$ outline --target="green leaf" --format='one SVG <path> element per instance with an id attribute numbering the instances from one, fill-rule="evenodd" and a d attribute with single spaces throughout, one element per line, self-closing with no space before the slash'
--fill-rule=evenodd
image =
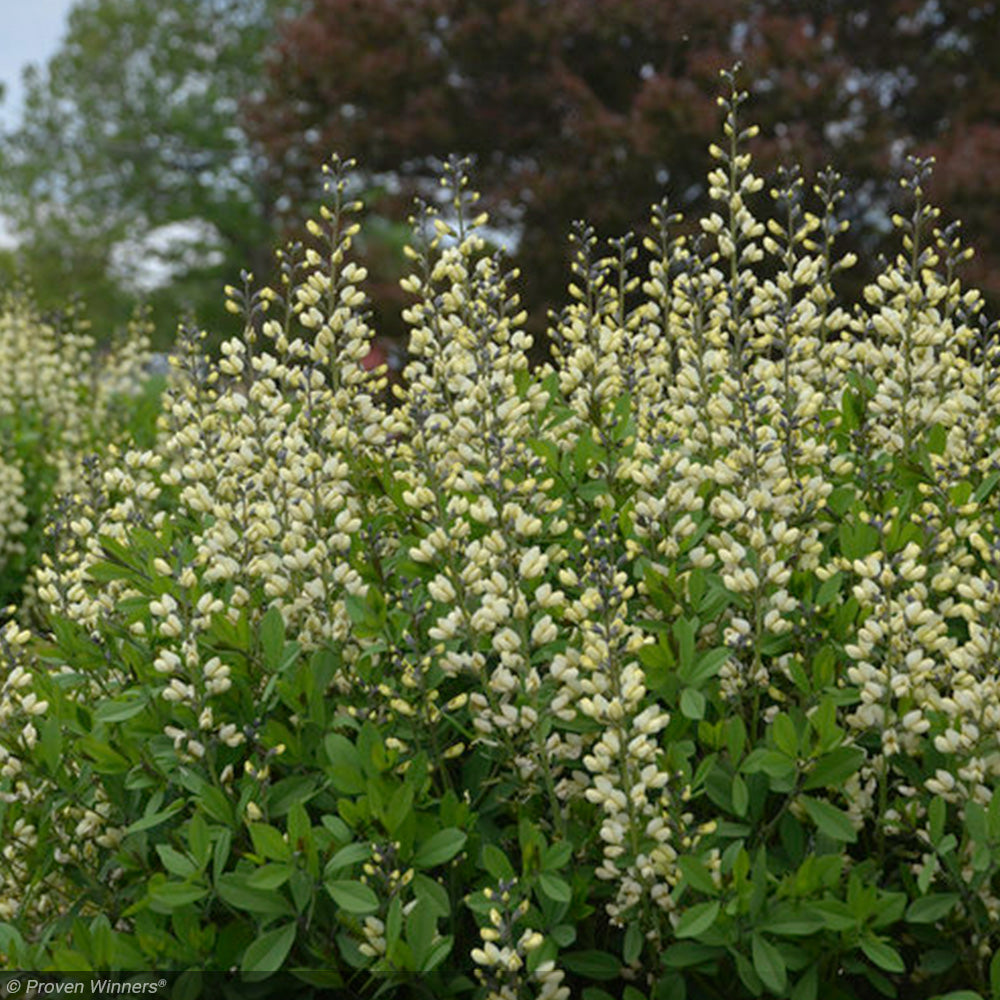
<path id="1" fill-rule="evenodd" d="M 792 759 L 797 758 L 799 750 L 799 738 L 791 718 L 786 713 L 779 713 L 774 719 L 770 727 L 770 734 L 777 749 L 787 756 Z"/>
<path id="2" fill-rule="evenodd" d="M 837 704 L 835 698 L 828 694 L 823 697 L 810 714 L 808 720 L 811 727 L 816 733 L 819 738 L 819 749 L 821 753 L 825 753 L 840 745 L 843 737 L 843 731 L 837 726 Z"/>
<path id="3" fill-rule="evenodd" d="M 739 978 L 751 996 L 758 997 L 764 992 L 765 988 L 751 961 L 742 953 L 736 952 L 735 956 L 736 968 Z"/>
<path id="4" fill-rule="evenodd" d="M 315 880 L 318 876 L 318 872 L 314 873 L 289 865 L 290 871 L 289 889 L 296 912 L 301 917 L 314 903 L 316 892 L 316 884 Z"/>
<path id="5" fill-rule="evenodd" d="M 104 583 L 119 580 L 129 581 L 138 588 L 148 592 L 148 585 L 140 571 L 105 560 L 94 562 L 87 570 L 88 575 L 93 581 Z"/>
<path id="6" fill-rule="evenodd" d="M 839 526 L 838 532 L 842 555 L 851 560 L 862 559 L 877 549 L 879 541 L 878 533 L 871 525 L 853 521 L 842 521 Z"/>
<path id="7" fill-rule="evenodd" d="M 505 853 L 492 844 L 486 844 L 483 849 L 483 866 L 492 877 L 498 881 L 502 879 L 508 880 L 515 877 L 514 869 Z"/>
<path id="8" fill-rule="evenodd" d="M 856 772 L 865 758 L 865 753 L 861 748 L 844 746 L 836 748 L 818 759 L 803 783 L 803 790 L 809 790 L 828 787 L 839 787 Z"/>
<path id="9" fill-rule="evenodd" d="M 200 804 L 202 808 L 209 817 L 216 820 L 228 828 L 233 822 L 233 806 L 226 794 L 221 788 L 208 786 L 198 794 Z"/>
<path id="10" fill-rule="evenodd" d="M 680 618 L 674 623 L 673 632 L 678 644 L 680 678 L 686 682 L 685 671 L 693 670 L 694 664 L 695 636 L 695 627 L 688 619 Z"/>
<path id="11" fill-rule="evenodd" d="M 94 714 L 97 721 L 104 723 L 112 723 L 125 721 L 141 713 L 147 706 L 147 699 L 142 694 L 134 694 L 119 699 L 103 701 L 96 709 Z"/>
<path id="12" fill-rule="evenodd" d="M 937 455 L 943 454 L 947 441 L 947 429 L 942 423 L 938 422 L 931 426 L 927 432 L 926 438 L 928 451 L 932 454 Z"/>
<path id="13" fill-rule="evenodd" d="M 791 903 L 778 903 L 767 915 L 765 920 L 758 925 L 761 930 L 773 935 L 788 936 L 809 936 L 822 929 L 826 924 L 822 915 L 803 905 Z"/>
<path id="14" fill-rule="evenodd" d="M 385 926 L 385 936 L 387 948 L 391 948 L 400 937 L 403 922 L 402 913 L 402 903 L 400 898 L 397 894 L 391 901 L 386 917 Z"/>
<path id="15" fill-rule="evenodd" d="M 727 720 L 724 727 L 726 746 L 731 762 L 735 766 L 739 763 L 746 745 L 747 739 L 746 727 L 741 717 L 737 715 Z"/>
<path id="16" fill-rule="evenodd" d="M 241 963 L 241 971 L 245 973 L 276 972 L 280 970 L 294 943 L 296 935 L 296 924 L 292 922 L 260 936 L 247 947 Z"/>
<path id="17" fill-rule="evenodd" d="M 873 929 L 879 929 L 892 926 L 903 918 L 909 898 L 905 892 L 886 892 L 878 892 L 877 901 L 877 909 L 871 924 Z"/>
<path id="18" fill-rule="evenodd" d="M 900 973 L 905 971 L 905 963 L 897 951 L 887 943 L 877 938 L 870 936 L 860 938 L 860 946 L 865 955 L 878 967 L 890 973 Z"/>
<path id="19" fill-rule="evenodd" d="M 331 780 L 338 791 L 344 794 L 351 795 L 361 794 L 366 791 L 367 785 L 360 754 L 355 746 L 344 736 L 335 733 L 327 735 L 324 741 L 324 749 L 330 762 L 328 769 Z"/>
<path id="20" fill-rule="evenodd" d="M 684 877 L 685 882 L 694 889 L 710 895 L 716 895 L 718 890 L 707 869 L 700 859 L 692 856 L 682 856 L 677 859 L 678 866 Z"/>
<path id="21" fill-rule="evenodd" d="M 463 848 L 467 840 L 467 835 L 456 828 L 447 828 L 437 832 L 421 844 L 417 850 L 413 860 L 414 866 L 420 868 L 429 868 L 445 863 L 455 857 Z"/>
<path id="22" fill-rule="evenodd" d="M 823 645 L 814 656 L 811 663 L 811 676 L 814 687 L 821 689 L 829 687 L 833 680 L 837 659 L 835 651 L 828 645 Z"/>
<path id="23" fill-rule="evenodd" d="M 441 964 L 448 956 L 453 948 L 454 940 L 453 935 L 446 935 L 436 944 L 431 949 L 424 960 L 422 972 L 431 972 Z"/>
<path id="24" fill-rule="evenodd" d="M 818 965 L 815 963 L 808 967 L 806 971 L 799 979 L 790 995 L 790 1000 L 818 1000 Z"/>
<path id="25" fill-rule="evenodd" d="M 84 756 L 90 760 L 95 771 L 101 774 L 118 774 L 127 772 L 131 765 L 128 759 L 110 747 L 106 742 L 91 736 L 86 736 L 78 739 L 76 744 Z"/>
<path id="26" fill-rule="evenodd" d="M 928 807 L 928 831 L 932 845 L 937 847 L 943 837 L 946 817 L 946 802 L 939 796 L 935 796 Z"/>
<path id="27" fill-rule="evenodd" d="M 825 580 L 821 585 L 816 593 L 815 602 L 816 606 L 821 608 L 830 603 L 839 593 L 844 575 L 841 571 L 837 571 Z"/>
<path id="28" fill-rule="evenodd" d="M 414 876 L 412 884 L 415 897 L 422 900 L 436 916 L 447 917 L 451 911 L 450 898 L 444 887 L 429 877 L 419 873 Z"/>
<path id="29" fill-rule="evenodd" d="M 947 855 L 954 851 L 958 845 L 958 840 L 954 834 L 949 833 L 944 836 L 936 846 L 938 852 L 942 857 Z"/>
<path id="30" fill-rule="evenodd" d="M 326 864 L 325 875 L 329 876 L 343 869 L 359 862 L 369 860 L 371 856 L 371 848 L 369 844 L 357 842 L 349 844 L 337 851 Z"/>
<path id="31" fill-rule="evenodd" d="M 36 753 L 51 775 L 55 774 L 62 766 L 64 758 L 62 729 L 58 718 L 50 715 L 40 725 L 40 737 L 36 746 Z"/>
<path id="32" fill-rule="evenodd" d="M 152 907 L 157 913 L 171 912 L 176 909 L 202 900 L 208 893 L 208 889 L 201 885 L 177 882 L 165 882 L 151 887 L 149 893 Z"/>
<path id="33" fill-rule="evenodd" d="M 402 788 L 391 797 L 384 814 L 384 824 L 390 836 L 394 836 L 412 814 L 414 793 L 415 789 L 408 785 Z"/>
<path id="34" fill-rule="evenodd" d="M 674 935 L 678 939 L 698 937 L 713 925 L 719 914 L 721 907 L 720 901 L 712 901 L 695 905 L 685 911 L 681 916 Z"/>
<path id="35" fill-rule="evenodd" d="M 275 827 L 265 823 L 250 823 L 249 830 L 255 853 L 269 860 L 282 861 L 289 861 L 291 857 L 291 848 L 285 840 L 283 834 Z"/>
<path id="36" fill-rule="evenodd" d="M 344 880 L 330 880 L 325 883 L 327 891 L 340 908 L 348 912 L 361 915 L 375 913 L 379 907 L 379 901 L 374 891 L 368 886 L 358 881 Z"/>
<path id="37" fill-rule="evenodd" d="M 919 898 L 913 901 L 906 911 L 906 920 L 911 923 L 933 923 L 946 917 L 952 910 L 961 897 L 956 893 L 940 893 Z"/>
<path id="38" fill-rule="evenodd" d="M 848 843 L 853 843 L 857 841 L 857 834 L 847 814 L 825 801 L 803 796 L 799 800 L 819 830 L 827 836 L 835 840 Z"/>
<path id="39" fill-rule="evenodd" d="M 166 844 L 157 844 L 156 849 L 165 870 L 172 874 L 184 879 L 196 872 L 196 866 L 190 858 Z"/>
<path id="40" fill-rule="evenodd" d="M 217 883 L 220 877 L 223 873 L 228 860 L 232 842 L 232 833 L 230 829 L 226 828 L 219 833 L 213 851 L 213 881 Z"/>
<path id="41" fill-rule="evenodd" d="M 191 854 L 198 866 L 203 868 L 208 862 L 211 852 L 211 840 L 207 825 L 201 812 L 195 812 L 188 825 L 187 836 Z"/>
<path id="42" fill-rule="evenodd" d="M 277 889 L 287 882 L 295 870 L 290 864 L 266 864 L 254 871 L 247 879 L 247 885 L 252 888 L 267 890 Z"/>
<path id="43" fill-rule="evenodd" d="M 864 415 L 865 405 L 862 398 L 856 393 L 845 387 L 841 397 L 842 426 L 845 430 L 854 431 L 860 427 Z"/>
<path id="44" fill-rule="evenodd" d="M 242 872 L 231 872 L 220 875 L 216 880 L 217 893 L 224 902 L 238 910 L 265 916 L 294 915 L 294 909 L 288 899 L 277 890 L 267 890 L 251 887 L 248 883 L 248 876 Z"/>
<path id="45" fill-rule="evenodd" d="M 290 805 L 287 815 L 287 831 L 289 842 L 294 850 L 302 850 L 314 843 L 311 821 L 307 812 L 301 802 L 295 802 Z"/>
<path id="46" fill-rule="evenodd" d="M 992 492 L 1000 480 L 1000 472 L 996 471 L 986 477 L 979 485 L 975 491 L 972 498 L 976 503 L 982 503 Z"/>
<path id="47" fill-rule="evenodd" d="M 561 948 L 566 948 L 575 942 L 577 936 L 575 926 L 568 924 L 559 924 L 551 928 L 549 935 L 554 942 Z"/>
<path id="48" fill-rule="evenodd" d="M 627 928 L 623 944 L 623 960 L 626 965 L 632 965 L 639 960 L 644 946 L 644 937 L 641 928 L 637 922 L 631 922 Z"/>
<path id="49" fill-rule="evenodd" d="M 749 791 L 746 783 L 740 775 L 735 775 L 733 779 L 731 788 L 733 811 L 738 817 L 745 817 L 749 807 Z"/>
<path id="50" fill-rule="evenodd" d="M 776 781 L 793 780 L 796 772 L 796 764 L 795 760 L 777 751 L 760 748 L 754 750 L 744 759 L 740 769 L 746 774 L 751 774 L 763 772 Z"/>
<path id="51" fill-rule="evenodd" d="M 406 918 L 406 939 L 412 950 L 416 966 L 419 968 L 423 966 L 430 951 L 433 939 L 437 929 L 434 915 L 425 903 L 418 902 Z"/>
<path id="52" fill-rule="evenodd" d="M 259 628 L 259 636 L 264 659 L 264 666 L 270 672 L 276 671 L 279 665 L 285 641 L 285 627 L 283 618 L 280 611 L 276 606 L 272 606 L 265 614 L 261 620 Z"/>
<path id="53" fill-rule="evenodd" d="M 673 676 L 675 664 L 675 659 L 665 639 L 662 635 L 655 643 L 643 645 L 638 652 L 638 657 L 645 669 L 647 683 L 653 690 L 660 690 Z M 659 621 L 658 625 L 665 624 Z"/>
<path id="54" fill-rule="evenodd" d="M 981 845 L 986 845 L 989 839 L 988 820 L 986 810 L 979 802 L 970 801 L 965 804 L 965 826 L 972 841 Z"/>
<path id="55" fill-rule="evenodd" d="M 857 918 L 843 900 L 831 899 L 826 899 L 814 902 L 811 906 L 812 911 L 819 915 L 827 929 L 836 932 L 841 932 L 851 930 L 857 926 Z"/>
<path id="56" fill-rule="evenodd" d="M 725 953 L 721 948 L 702 944 L 694 941 L 682 941 L 668 946 L 661 954 L 661 963 L 665 968 L 674 969 L 688 968 L 707 964 L 716 960 Z"/>
<path id="57" fill-rule="evenodd" d="M 370 637 L 378 634 L 381 624 L 381 617 L 378 606 L 379 600 L 375 595 L 374 589 L 370 588 L 368 596 L 362 597 L 356 594 L 346 594 L 344 598 L 346 609 L 356 632 L 360 637 Z"/>
<path id="58" fill-rule="evenodd" d="M 183 799 L 175 799 L 167 808 L 157 812 L 146 814 L 126 829 L 126 836 L 153 828 L 166 822 L 184 808 L 185 803 Z"/>
<path id="59" fill-rule="evenodd" d="M 598 458 L 600 451 L 599 445 L 593 439 L 589 432 L 580 435 L 572 453 L 573 470 L 577 479 L 581 478 L 592 463 Z"/>
<path id="60" fill-rule="evenodd" d="M 682 715 L 689 719 L 697 721 L 704 718 L 706 705 L 706 701 L 705 696 L 695 689 L 690 687 L 682 690 L 680 697 L 680 707 Z"/>
<path id="61" fill-rule="evenodd" d="M 319 782 L 318 776 L 295 775 L 276 782 L 271 788 L 267 798 L 267 812 L 272 819 L 288 815 L 295 806 L 301 807 L 316 794 Z"/>
<path id="62" fill-rule="evenodd" d="M 755 933 L 752 938 L 752 956 L 754 969 L 764 985 L 772 992 L 779 996 L 784 995 L 787 984 L 787 971 L 785 961 L 779 949 L 772 944 L 761 934 Z"/>
<path id="63" fill-rule="evenodd" d="M 548 471 L 554 473 L 558 471 L 559 467 L 560 452 L 558 446 L 551 440 L 537 438 L 533 438 L 526 441 L 528 446 L 535 454 L 544 459 Z"/>
<path id="64" fill-rule="evenodd" d="M 613 955 L 607 952 L 596 950 L 588 950 L 563 953 L 559 957 L 559 964 L 569 971 L 584 978 L 602 981 L 617 979 L 621 972 L 621 961 Z"/>
<path id="65" fill-rule="evenodd" d="M 548 872 L 541 872 L 539 876 L 539 882 L 542 892 L 554 902 L 567 903 L 571 902 L 572 892 L 570 886 L 562 879 Z"/>
<path id="66" fill-rule="evenodd" d="M 696 661 L 692 661 L 687 665 L 682 664 L 678 672 L 678 676 L 683 683 L 694 689 L 699 689 L 718 674 L 722 667 L 732 656 L 731 650 L 724 648 L 717 648 L 703 653 Z"/>
<path id="67" fill-rule="evenodd" d="M 542 869 L 550 871 L 561 869 L 572 859 L 574 847 L 571 841 L 562 841 L 546 848 L 542 855 L 541 864 Z"/>

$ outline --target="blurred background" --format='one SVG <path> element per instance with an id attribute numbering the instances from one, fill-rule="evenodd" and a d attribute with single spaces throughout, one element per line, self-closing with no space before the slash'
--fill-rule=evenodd
<path id="1" fill-rule="evenodd" d="M 668 194 L 674 210 L 693 218 L 706 207 L 707 145 L 719 135 L 718 70 L 742 61 L 747 117 L 763 130 L 753 146 L 760 172 L 771 177 L 778 164 L 800 163 L 807 179 L 831 162 L 845 177 L 844 214 L 853 224 L 844 242 L 862 261 L 846 280 L 852 291 L 876 270 L 878 255 L 898 253 L 889 218 L 900 201 L 897 179 L 909 153 L 938 158 L 930 196 L 945 209 L 941 223 L 961 217 L 966 241 L 977 249 L 965 277 L 984 291 L 996 316 L 1000 293 L 1000 3 L 972 0 L 559 0 L 36 0 L 6 6 L 0 47 L 0 286 L 27 281 L 44 311 L 81 296 L 99 339 L 124 323 L 138 301 L 152 305 L 159 347 L 170 344 L 180 317 L 228 337 L 221 289 L 245 268 L 270 281 L 274 246 L 295 238 L 317 199 L 320 165 L 333 150 L 356 158 L 369 216 L 361 248 L 371 273 L 375 320 L 387 344 L 401 337 L 399 277 L 406 271 L 402 250 L 415 195 L 433 200 L 438 161 L 450 153 L 472 154 L 493 237 L 523 269 L 522 289 L 536 331 L 544 331 L 547 311 L 562 302 L 571 222 L 584 216 L 605 237 L 643 228 L 652 204 Z"/>

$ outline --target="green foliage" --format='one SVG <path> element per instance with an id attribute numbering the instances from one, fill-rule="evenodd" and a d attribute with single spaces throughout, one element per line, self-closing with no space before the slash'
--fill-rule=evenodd
<path id="1" fill-rule="evenodd" d="M 47 626 L 36 635 L 11 623 L 0 637 L 0 823 L 6 844 L 0 878 L 0 945 L 12 965 L 34 968 L 240 970 L 248 982 L 288 971 L 306 987 L 401 988 L 436 996 L 796 997 L 995 995 L 999 978 L 1000 796 L 996 796 L 1000 617 L 1000 524 L 989 498 L 997 480 L 996 332 L 953 273 L 964 252 L 924 200 L 925 165 L 913 163 L 901 253 L 850 312 L 836 302 L 830 278 L 852 261 L 836 253 L 838 178 L 821 177 L 812 203 L 794 172 L 778 178 L 767 224 L 738 112 L 744 98 L 730 77 L 723 136 L 709 179 L 718 210 L 701 221 L 704 239 L 679 238 L 666 204 L 655 207 L 649 275 L 635 276 L 631 236 L 602 245 L 587 226 L 576 229 L 570 306 L 553 319 L 554 365 L 529 371 L 523 313 L 500 258 L 488 254 L 464 161 L 448 161 L 445 210 L 419 213 L 410 250 L 410 358 L 393 408 L 384 401 L 385 373 L 361 365 L 371 341 L 359 268 L 350 257 L 358 205 L 347 195 L 354 164 L 333 160 L 314 248 L 281 258 L 276 288 L 227 288 L 227 307 L 246 321 L 215 364 L 200 357 L 197 337 L 182 341 L 154 445 L 105 460 L 102 479 L 64 519 L 86 524 L 34 578 Z"/>

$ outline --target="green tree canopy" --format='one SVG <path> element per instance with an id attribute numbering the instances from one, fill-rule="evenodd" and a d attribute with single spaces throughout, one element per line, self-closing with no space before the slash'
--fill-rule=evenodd
<path id="1" fill-rule="evenodd" d="M 238 121 L 239 102 L 259 86 L 262 52 L 280 15 L 296 10 L 296 0 L 83 0 L 71 11 L 66 38 L 47 66 L 27 72 L 22 120 L 0 142 L 0 208 L 19 245 L 21 265 L 33 282 L 42 306 L 64 301 L 70 288 L 85 296 L 97 325 L 120 323 L 138 292 L 151 298 L 168 329 L 179 313 L 190 312 L 207 321 L 220 298 L 219 285 L 244 267 L 264 265 L 273 234 L 274 195 L 261 169 L 262 161 Z"/>

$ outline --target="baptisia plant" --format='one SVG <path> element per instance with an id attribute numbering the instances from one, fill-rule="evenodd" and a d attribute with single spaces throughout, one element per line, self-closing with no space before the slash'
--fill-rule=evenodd
<path id="1" fill-rule="evenodd" d="M 185 970 L 237 969 L 250 978 L 293 969 L 300 988 L 398 986 L 439 996 L 532 997 L 930 996 L 998 992 L 1000 823 L 997 686 L 1000 550 L 994 492 L 998 482 L 997 328 L 956 275 L 967 251 L 924 199 L 927 164 L 912 164 L 900 254 L 854 305 L 837 299 L 840 176 L 829 170 L 812 185 L 788 170 L 767 190 L 752 168 L 737 82 L 727 73 L 722 145 L 712 147 L 709 185 L 717 206 L 693 235 L 665 202 L 654 209 L 647 236 L 602 241 L 583 223 L 574 231 L 570 305 L 551 318 L 552 361 L 532 371 L 514 274 L 488 243 L 464 161 L 448 161 L 439 203 L 419 206 L 413 222 L 409 361 L 390 401 L 385 370 L 370 371 L 364 270 L 350 260 L 360 206 L 349 194 L 353 164 L 335 158 L 327 169 L 328 199 L 307 245 L 280 253 L 276 287 L 226 289 L 244 330 L 208 362 L 193 332 L 182 339 L 155 446 L 112 453 L 52 523 L 58 551 L 35 579 L 48 619 L 37 635 L 13 621 L 2 631 L 0 949 L 11 967 Z"/>
<path id="2" fill-rule="evenodd" d="M 43 319 L 25 288 L 5 289 L 0 297 L 0 366 L 4 374 L 0 388 L 0 606 L 25 599 L 24 584 L 46 548 L 44 536 L 45 515 L 58 495 L 75 492 L 86 477 L 87 457 L 142 431 L 152 418 L 141 392 L 149 355 L 150 324 L 142 314 L 136 317 L 124 335 L 99 347 L 78 307 Z"/>

